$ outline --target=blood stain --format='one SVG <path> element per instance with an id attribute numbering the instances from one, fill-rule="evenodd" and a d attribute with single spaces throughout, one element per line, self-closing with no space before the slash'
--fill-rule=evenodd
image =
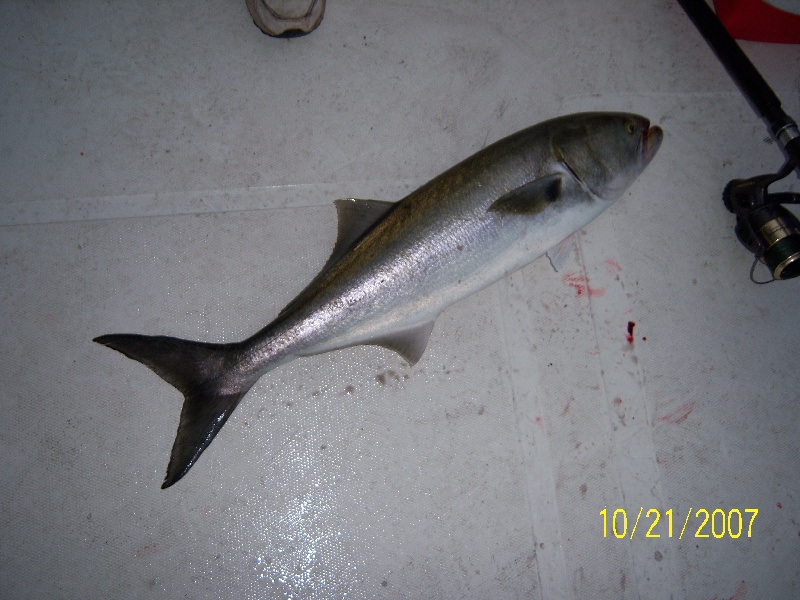
<path id="1" fill-rule="evenodd" d="M 665 415 L 655 418 L 654 421 L 674 425 L 680 424 L 685 421 L 693 410 L 696 404 L 696 401 L 689 401 L 682 404 L 673 411 Z"/>
<path id="2" fill-rule="evenodd" d="M 730 600 L 744 600 L 747 594 L 748 587 L 745 581 L 741 581 Z"/>
<path id="3" fill-rule="evenodd" d="M 627 330 L 626 339 L 629 344 L 633 344 L 634 340 L 634 330 L 636 323 L 632 321 L 628 321 L 627 326 Z"/>
<path id="4" fill-rule="evenodd" d="M 159 546 L 157 543 L 153 543 L 141 547 L 135 550 L 134 554 L 137 558 L 149 555 L 154 553 L 159 550 Z"/>
<path id="5" fill-rule="evenodd" d="M 605 295 L 605 289 L 601 288 L 594 288 L 589 285 L 588 279 L 584 276 L 573 273 L 567 273 L 562 278 L 562 282 L 566 285 L 575 289 L 576 297 L 580 297 L 587 295 L 590 297 L 601 297 Z"/>
<path id="6" fill-rule="evenodd" d="M 608 273 L 613 276 L 619 275 L 622 271 L 622 268 L 618 262 L 613 259 L 609 258 L 604 261 Z"/>

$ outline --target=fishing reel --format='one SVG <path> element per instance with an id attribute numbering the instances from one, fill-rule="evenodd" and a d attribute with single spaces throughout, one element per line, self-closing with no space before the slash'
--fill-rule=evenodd
<path id="1" fill-rule="evenodd" d="M 751 280 L 755 283 L 768 283 L 775 280 L 785 280 L 800 276 L 800 219 L 783 205 L 788 204 L 800 204 L 800 194 L 788 192 L 780 193 L 768 193 L 768 187 L 775 182 L 784 178 L 794 171 L 797 166 L 791 158 L 777 173 L 757 176 L 749 179 L 729 181 L 723 192 L 723 201 L 727 209 L 736 216 L 735 232 L 738 239 L 755 257 L 750 273 Z M 755 268 L 759 261 L 766 265 L 772 275 L 772 280 L 758 281 L 754 278 Z"/>
<path id="2" fill-rule="evenodd" d="M 730 181 L 723 192 L 723 200 L 728 210 L 736 215 L 735 233 L 742 244 L 756 256 L 749 277 L 756 283 L 766 283 L 770 281 L 790 279 L 800 275 L 800 220 L 782 204 L 800 204 L 800 194 L 790 193 L 769 194 L 768 187 L 773 183 L 787 176 L 794 170 L 800 177 L 800 133 L 796 124 L 781 108 L 781 102 L 716 16 L 705 0 L 677 0 L 681 5 L 758 115 L 763 118 L 775 140 L 782 146 L 788 160 L 777 173 Z M 768 281 L 755 281 L 753 274 L 759 261 L 763 262 L 771 272 L 773 279 Z"/>

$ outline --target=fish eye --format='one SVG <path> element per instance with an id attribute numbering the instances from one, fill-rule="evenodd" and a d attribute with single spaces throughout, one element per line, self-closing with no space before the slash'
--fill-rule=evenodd
<path id="1" fill-rule="evenodd" d="M 631 135 L 635 133 L 636 129 L 636 128 L 635 124 L 633 120 L 627 120 L 625 123 L 625 129 L 627 133 Z"/>

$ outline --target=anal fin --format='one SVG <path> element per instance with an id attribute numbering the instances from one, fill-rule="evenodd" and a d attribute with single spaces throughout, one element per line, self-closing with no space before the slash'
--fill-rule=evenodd
<path id="1" fill-rule="evenodd" d="M 413 327 L 396 332 L 384 337 L 374 339 L 366 343 L 373 345 L 378 345 L 396 352 L 402 356 L 411 366 L 417 363 L 423 354 L 427 346 L 430 335 L 434 325 L 434 320 Z"/>

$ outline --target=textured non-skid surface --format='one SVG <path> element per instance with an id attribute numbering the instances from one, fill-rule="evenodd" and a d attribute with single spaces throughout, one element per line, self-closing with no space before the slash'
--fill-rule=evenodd
<path id="1" fill-rule="evenodd" d="M 737 242 L 719 194 L 727 181 L 777 169 L 782 155 L 675 2 L 613 2 L 328 2 L 322 26 L 304 39 L 276 40 L 259 33 L 241 1 L 192 4 L 84 1 L 68 3 L 10 2 L 0 4 L 0 308 L 4 330 L 0 340 L 0 448 L 0 580 L 4 597 L 15 598 L 789 598 L 800 593 L 800 443 L 798 282 L 754 286 L 748 279 L 751 258 Z M 167 491 L 160 488 L 180 411 L 181 396 L 144 367 L 90 341 L 97 335 L 123 331 L 215 341 L 241 340 L 271 320 L 323 265 L 335 239 L 335 197 L 396 198 L 493 140 L 549 117 L 584 110 L 628 110 L 643 114 L 666 130 L 662 149 L 626 195 L 584 230 L 561 273 L 542 259 L 442 313 L 423 359 L 412 368 L 388 349 L 360 347 L 294 361 L 260 379 L 188 476 Z M 800 117 L 800 47 L 743 44 L 792 114 Z"/>

